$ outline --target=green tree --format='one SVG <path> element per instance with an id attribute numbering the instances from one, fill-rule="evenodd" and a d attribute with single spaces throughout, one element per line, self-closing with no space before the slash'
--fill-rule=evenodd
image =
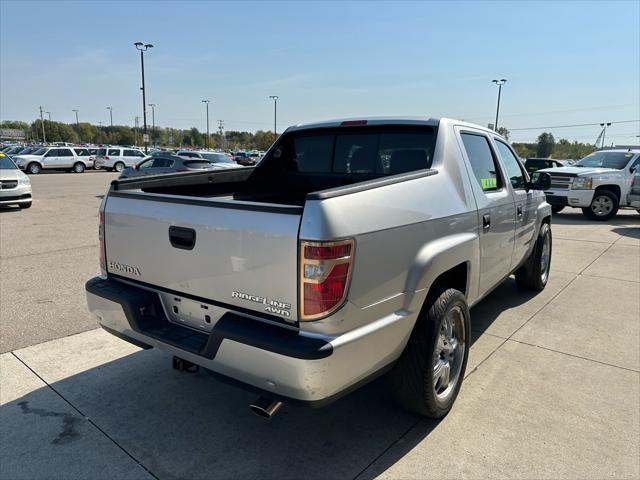
<path id="1" fill-rule="evenodd" d="M 497 129 L 497 133 L 501 135 L 508 141 L 510 136 L 510 131 L 504 127 L 500 127 Z"/>
<path id="2" fill-rule="evenodd" d="M 544 132 L 539 135 L 537 141 L 536 156 L 540 158 L 548 158 L 551 154 L 554 148 L 555 144 L 555 139 L 551 133 Z"/>

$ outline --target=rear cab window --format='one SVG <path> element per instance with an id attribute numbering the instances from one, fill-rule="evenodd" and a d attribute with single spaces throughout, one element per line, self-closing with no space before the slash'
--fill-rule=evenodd
<path id="1" fill-rule="evenodd" d="M 362 128 L 343 128 L 296 132 L 288 135 L 272 154 L 273 158 L 278 159 L 284 169 L 289 173 L 334 174 L 341 176 L 345 174 L 365 176 L 371 178 L 404 173 L 412 171 L 431 168 L 435 138 L 435 129 L 431 127 L 416 127 L 374 126 Z"/>

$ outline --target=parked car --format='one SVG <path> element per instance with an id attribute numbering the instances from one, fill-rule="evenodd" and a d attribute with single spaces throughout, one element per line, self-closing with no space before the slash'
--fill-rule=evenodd
<path id="1" fill-rule="evenodd" d="M 638 213 L 640 213 L 640 168 L 636 168 L 633 179 L 628 198 L 628 202 L 631 208 L 635 208 Z"/>
<path id="2" fill-rule="evenodd" d="M 30 180 L 17 166 L 7 154 L 0 153 L 0 206 L 18 205 L 22 210 L 31 207 L 32 203 L 32 190 Z"/>
<path id="3" fill-rule="evenodd" d="M 133 167 L 126 168 L 121 174 L 119 178 L 126 178 L 180 172 L 190 171 L 213 170 L 221 168 L 213 164 L 208 160 L 200 158 L 194 158 L 166 155 L 164 156 L 151 156 L 147 157 L 139 164 Z"/>
<path id="4" fill-rule="evenodd" d="M 220 168 L 234 168 L 238 166 L 235 162 L 231 160 L 227 154 L 221 152 L 201 151 L 183 150 L 179 150 L 176 155 L 189 158 L 197 158 L 206 160 L 210 162 Z"/>
<path id="5" fill-rule="evenodd" d="M 73 149 L 79 159 L 82 159 L 86 168 L 93 168 L 94 164 L 95 156 L 97 152 L 97 149 L 92 149 L 82 147 L 74 147 Z M 91 153 L 92 150 L 95 152 Z"/>
<path id="6" fill-rule="evenodd" d="M 115 180 L 100 206 L 101 276 L 86 282 L 88 306 L 102 328 L 142 348 L 156 347 L 174 356 L 174 368 L 201 367 L 263 393 L 251 410 L 269 418 L 287 398 L 306 404 L 323 405 L 387 372 L 397 401 L 411 411 L 430 417 L 444 417 L 453 405 L 464 376 L 471 338 L 469 309 L 513 272 L 519 287 L 540 292 L 548 282 L 552 250 L 551 211 L 543 192 L 551 184 L 548 174 L 536 173 L 532 182 L 507 141 L 491 130 L 469 123 L 447 119 L 372 119 L 301 124 L 286 130 L 256 168 L 200 172 Z"/>
<path id="7" fill-rule="evenodd" d="M 558 160 L 554 159 L 538 158 L 528 158 L 525 162 L 525 167 L 528 173 L 531 174 L 538 170 L 548 168 L 562 167 L 570 165 L 568 161 Z"/>
<path id="8" fill-rule="evenodd" d="M 14 157 L 14 161 L 18 165 L 20 169 L 24 170 L 31 174 L 37 174 L 44 170 L 65 170 L 76 173 L 81 173 L 92 165 L 92 161 L 86 156 L 78 156 L 75 148 L 65 147 L 43 147 L 27 155 L 18 155 Z"/>
<path id="9" fill-rule="evenodd" d="M 121 172 L 127 167 L 132 167 L 139 163 L 146 156 L 142 151 L 137 149 L 113 146 L 113 147 L 99 148 L 94 163 L 94 168 Z"/>
<path id="10" fill-rule="evenodd" d="M 237 164 L 245 166 L 251 166 L 255 165 L 257 160 L 254 158 L 250 157 L 248 153 L 246 152 L 242 152 L 238 151 L 240 152 L 234 152 L 234 160 Z"/>
<path id="11" fill-rule="evenodd" d="M 558 213 L 567 206 L 581 208 L 584 215 L 593 220 L 605 221 L 614 218 L 620 208 L 635 208 L 629 197 L 634 175 L 640 166 L 640 149 L 613 149 L 596 151 L 580 160 L 574 166 L 539 170 L 550 174 L 552 181 L 551 188 L 546 192 L 547 200 L 551 205 L 554 213 Z"/>

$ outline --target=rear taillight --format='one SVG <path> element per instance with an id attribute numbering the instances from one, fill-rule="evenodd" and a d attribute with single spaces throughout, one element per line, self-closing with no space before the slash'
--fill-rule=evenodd
<path id="1" fill-rule="evenodd" d="M 103 158 L 104 160 L 108 161 L 109 159 L 109 157 L 105 155 Z"/>
<path id="2" fill-rule="evenodd" d="M 105 233 L 105 219 L 104 212 L 100 210 L 99 215 L 99 256 L 101 273 L 104 278 L 107 275 L 106 266 L 105 239 L 104 241 Z"/>
<path id="3" fill-rule="evenodd" d="M 354 254 L 354 240 L 349 240 L 334 242 L 318 242 L 300 241 L 300 292 L 301 302 L 300 321 L 314 320 L 328 315 L 342 306 L 345 300 L 348 288 Z"/>

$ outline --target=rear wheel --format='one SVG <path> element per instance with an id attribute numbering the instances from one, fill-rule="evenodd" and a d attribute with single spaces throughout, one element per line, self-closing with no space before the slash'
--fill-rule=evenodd
<path id="1" fill-rule="evenodd" d="M 566 207 L 563 205 L 552 205 L 551 207 L 552 213 L 556 214 L 563 210 Z"/>
<path id="2" fill-rule="evenodd" d="M 593 198 L 590 206 L 582 209 L 584 215 L 593 220 L 604 221 L 611 219 L 616 216 L 619 206 L 619 199 L 617 195 L 609 190 L 603 190 L 605 189 L 596 191 Z"/>
<path id="3" fill-rule="evenodd" d="M 117 162 L 114 166 L 113 170 L 114 170 L 117 172 L 122 172 L 124 169 L 124 163 L 122 162 Z"/>
<path id="4" fill-rule="evenodd" d="M 436 418 L 444 417 L 450 410 L 457 396 L 464 377 L 470 344 L 469 334 L 470 326 L 470 316 L 465 297 L 460 291 L 453 289 L 446 289 L 430 297 L 420 314 L 404 351 L 389 376 L 393 394 L 397 402 L 407 410 L 427 417 Z"/>
<path id="5" fill-rule="evenodd" d="M 34 163 L 29 164 L 27 167 L 27 171 L 31 174 L 38 174 L 41 172 L 41 168 L 40 164 L 34 162 Z"/>
<path id="6" fill-rule="evenodd" d="M 73 172 L 76 173 L 83 173 L 85 170 L 85 165 L 81 162 L 76 162 L 73 167 Z"/>
<path id="7" fill-rule="evenodd" d="M 540 229 L 538 237 L 533 251 L 525 263 L 515 273 L 516 282 L 519 288 L 529 290 L 540 291 L 544 289 L 548 281 L 551 263 L 552 245 L 552 237 L 550 225 L 544 222 Z"/>

